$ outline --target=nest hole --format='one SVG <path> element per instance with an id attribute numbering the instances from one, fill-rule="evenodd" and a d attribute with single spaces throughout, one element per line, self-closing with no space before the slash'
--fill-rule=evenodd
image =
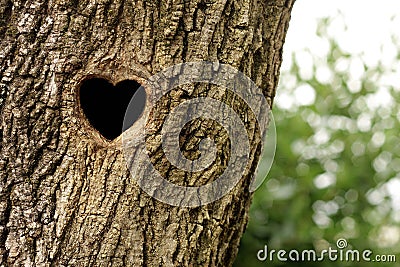
<path id="1" fill-rule="evenodd" d="M 141 84 L 134 80 L 125 80 L 113 85 L 109 80 L 102 78 L 92 78 L 84 80 L 80 86 L 79 95 L 80 107 L 91 126 L 97 130 L 104 137 L 109 140 L 113 140 L 122 134 L 122 132 L 131 127 L 140 117 L 145 107 L 146 99 L 146 93 L 144 88 Z"/>

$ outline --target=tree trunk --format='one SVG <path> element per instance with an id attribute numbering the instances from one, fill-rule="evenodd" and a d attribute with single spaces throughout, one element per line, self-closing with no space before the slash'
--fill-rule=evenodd
<path id="1" fill-rule="evenodd" d="M 231 266 L 237 253 L 239 241 L 246 225 L 251 193 L 248 188 L 260 154 L 261 133 L 249 134 L 250 151 L 249 164 L 241 179 L 228 194 L 209 204 L 196 207 L 171 206 L 150 196 L 139 187 L 134 175 L 130 175 L 124 159 L 120 137 L 108 140 L 92 127 L 86 118 L 79 103 L 79 87 L 87 77 L 103 77 L 114 83 L 128 79 L 145 84 L 147 79 L 158 72 L 177 63 L 205 60 L 227 64 L 243 72 L 261 88 L 268 103 L 272 104 L 278 79 L 283 44 L 294 0 L 190 0 L 137 0 L 133 1 L 105 0 L 66 1 L 58 0 L 16 1 L 2 0 L 0 23 L 1 49 L 0 60 L 0 124 L 0 266 Z M 200 96 L 211 96 L 227 103 L 236 103 L 235 111 L 246 110 L 245 104 L 226 93 L 216 94 L 210 86 L 200 85 L 189 93 L 181 88 L 161 99 L 153 119 L 146 123 L 136 122 L 131 128 L 149 128 L 146 142 L 155 165 L 164 176 L 175 183 L 193 185 L 213 180 L 216 174 L 212 171 L 190 175 L 171 172 L 171 165 L 156 159 L 161 146 L 152 142 L 152 126 L 155 121 L 164 120 L 173 103 Z M 218 134 L 221 130 L 211 129 L 218 126 L 203 118 L 199 124 L 191 123 L 181 135 L 182 140 L 193 140 L 199 132 Z M 185 143 L 181 148 L 187 158 L 197 154 Z M 250 118 L 246 123 L 247 129 L 255 129 L 255 118 Z M 130 170 L 141 168 L 139 161 L 132 160 Z"/>

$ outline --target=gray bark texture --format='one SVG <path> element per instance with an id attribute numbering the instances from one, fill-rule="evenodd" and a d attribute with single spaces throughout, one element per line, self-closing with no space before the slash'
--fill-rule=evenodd
<path id="1" fill-rule="evenodd" d="M 164 120 L 170 108 L 186 99 L 201 96 L 209 96 L 230 104 L 242 116 L 248 130 L 251 153 L 248 168 L 239 183 L 224 197 L 210 204 L 194 208 L 175 207 L 158 201 L 142 191 L 127 169 L 121 147 L 121 137 L 111 140 L 104 139 L 87 121 L 79 105 L 79 84 L 88 76 L 104 77 L 115 83 L 125 79 L 134 79 L 144 84 L 149 76 L 177 63 L 205 60 L 227 64 L 243 72 L 261 88 L 269 104 L 273 102 L 282 58 L 282 49 L 294 0 L 71 0 L 34 0 L 30 1 L 0 0 L 0 139 L 0 266 L 231 266 L 237 253 L 240 238 L 245 228 L 251 197 L 248 187 L 261 151 L 261 134 L 255 130 L 255 119 L 246 115 L 245 102 L 234 99 L 228 92 L 213 90 L 211 86 L 194 85 L 190 92 L 178 88 L 162 99 L 157 107 L 160 112 L 148 122 L 134 124 L 134 128 L 147 127 L 149 135 L 146 144 L 157 169 L 174 183 L 188 185 L 204 184 L 212 180 L 224 165 L 224 161 L 200 174 L 187 175 L 181 173 L 166 162 L 161 153 L 162 149 L 154 136 L 159 132 L 155 122 Z M 188 158 L 196 156 L 196 146 L 204 135 L 222 139 L 222 145 L 230 142 L 219 135 L 224 131 L 211 121 L 205 119 L 191 124 L 182 132 L 182 150 Z M 229 155 L 228 146 L 222 146 L 222 155 Z"/>

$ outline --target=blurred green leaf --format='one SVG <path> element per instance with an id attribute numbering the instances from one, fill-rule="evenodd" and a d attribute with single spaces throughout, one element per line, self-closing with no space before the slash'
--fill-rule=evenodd
<path id="1" fill-rule="evenodd" d="M 400 139 L 399 135 L 400 123 L 400 89 L 386 83 L 390 76 L 399 75 L 396 68 L 379 63 L 375 66 L 368 66 L 360 55 L 350 55 L 342 50 L 334 38 L 328 34 L 327 29 L 331 20 L 327 18 L 320 21 L 316 34 L 329 42 L 330 51 L 325 59 L 312 56 L 312 51 L 306 51 L 300 56 L 292 55 L 292 64 L 290 70 L 282 73 L 276 101 L 273 111 L 277 128 L 277 147 L 274 164 L 264 184 L 256 191 L 250 211 L 250 220 L 245 234 L 242 239 L 235 267 L 250 266 L 374 266 L 373 263 L 359 262 L 344 263 L 327 261 L 314 263 L 310 262 L 260 262 L 255 255 L 266 245 L 273 249 L 314 249 L 318 251 L 322 244 L 329 244 L 334 249 L 337 238 L 345 238 L 351 247 L 359 250 L 370 249 L 376 254 L 397 254 L 400 261 Z M 312 77 L 303 77 L 301 57 L 313 57 Z M 314 101 L 310 106 L 307 102 L 312 96 L 302 95 L 302 92 L 312 92 L 316 93 Z M 398 49 L 400 56 L 399 41 L 393 37 L 392 42 Z M 380 263 L 379 266 L 396 266 L 395 263 Z M 309 86 L 304 91 L 295 91 L 305 86 Z"/>

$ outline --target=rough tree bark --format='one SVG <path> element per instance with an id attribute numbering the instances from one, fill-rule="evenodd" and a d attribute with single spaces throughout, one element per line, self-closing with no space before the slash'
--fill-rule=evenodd
<path id="1" fill-rule="evenodd" d="M 235 259 L 240 238 L 245 228 L 251 195 L 248 189 L 250 175 L 254 172 L 260 151 L 260 134 L 249 135 L 251 150 L 249 170 L 231 192 L 216 202 L 196 208 L 173 207 L 153 199 L 140 189 L 127 170 L 121 150 L 121 137 L 111 141 L 105 139 L 88 124 L 79 108 L 77 91 L 82 80 L 89 75 L 104 76 L 114 82 L 129 78 L 143 82 L 151 75 L 169 66 L 182 62 L 208 60 L 228 64 L 246 73 L 262 90 L 271 105 L 278 80 L 283 44 L 294 0 L 136 0 L 132 1 L 110 0 L 89 0 L 75 1 L 53 0 L 1 0 L 0 33 L 1 38 L 0 61 L 0 123 L 0 266 L 230 266 Z M 202 95 L 228 100 L 232 97 L 227 94 L 217 95 L 207 86 L 188 95 L 179 90 L 164 99 L 163 111 L 168 112 L 171 102 Z M 195 138 L 193 132 L 212 131 L 212 123 L 189 125 L 187 140 Z M 178 183 L 194 184 L 198 176 L 177 176 L 171 179 Z M 202 182 L 212 180 L 213 172 L 204 172 L 201 177 Z M 159 168 L 168 174 L 170 166 L 166 164 Z M 246 109 L 239 100 L 236 110 Z M 255 122 L 250 119 L 246 122 L 250 129 Z M 139 124 L 134 127 L 149 127 Z"/>

